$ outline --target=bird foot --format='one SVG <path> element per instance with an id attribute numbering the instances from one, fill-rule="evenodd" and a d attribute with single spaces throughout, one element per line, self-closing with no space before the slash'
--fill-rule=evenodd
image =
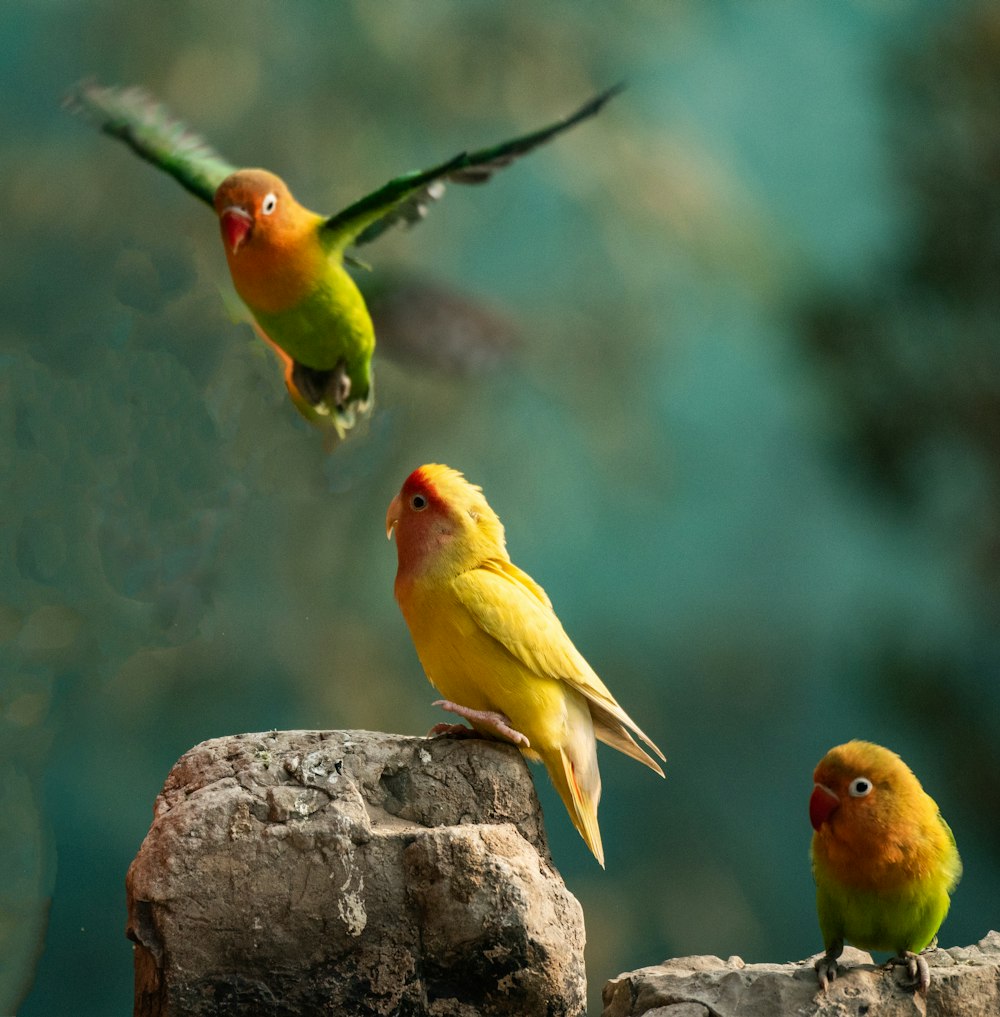
<path id="1" fill-rule="evenodd" d="M 500 712 L 474 710 L 446 700 L 438 700 L 433 704 L 458 715 L 501 739 L 525 748 L 530 748 L 530 741 L 526 736 L 512 727 L 509 718 Z M 439 731 L 439 729 L 458 729 L 462 731 L 470 730 L 461 725 L 440 724 L 431 729 L 431 733 L 457 733 L 453 731 Z"/>
<path id="2" fill-rule="evenodd" d="M 925 957 L 921 954 L 905 951 L 887 962 L 886 966 L 890 968 L 897 966 L 904 966 L 916 992 L 924 994 L 928 991 L 930 980 L 929 966 Z"/>
<path id="3" fill-rule="evenodd" d="M 821 991 L 826 992 L 830 983 L 834 981 L 838 974 L 839 970 L 837 955 L 832 955 L 828 953 L 817 959 L 814 965 Z"/>
<path id="4" fill-rule="evenodd" d="M 436 737 L 447 736 L 455 738 L 462 738 L 479 737 L 478 732 L 474 729 L 461 724 L 452 724 L 443 722 L 434 725 L 427 733 L 427 737 L 431 738 Z"/>
<path id="5" fill-rule="evenodd" d="M 338 409 L 343 409 L 351 392 L 351 380 L 346 371 L 346 364 L 341 360 L 334 369 L 327 388 L 327 396 L 332 398 L 335 405 Z"/>
<path id="6" fill-rule="evenodd" d="M 328 414 L 331 406 L 342 411 L 345 407 L 351 391 L 351 379 L 347 373 L 345 360 L 340 360 L 334 368 L 321 370 L 308 367 L 296 361 L 292 369 L 292 381 L 304 400 L 321 413 Z"/>

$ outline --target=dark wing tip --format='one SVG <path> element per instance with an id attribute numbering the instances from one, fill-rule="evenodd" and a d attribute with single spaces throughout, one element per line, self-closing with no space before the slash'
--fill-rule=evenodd
<path id="1" fill-rule="evenodd" d="M 625 81 L 621 81 L 610 86 L 596 95 L 565 120 L 566 125 L 578 122 L 596 114 L 613 98 L 625 90 L 627 86 Z"/>
<path id="2" fill-rule="evenodd" d="M 412 224 L 424 218 L 430 202 L 441 196 L 435 185 L 444 181 L 473 185 L 485 183 L 499 170 L 569 129 L 596 114 L 612 98 L 624 89 L 625 83 L 619 82 L 599 93 L 566 117 L 540 129 L 491 147 L 474 151 L 465 151 L 429 170 L 410 173 L 394 179 L 383 187 L 326 220 L 325 228 L 332 233 L 343 229 L 347 241 L 357 246 L 373 241 L 393 225 L 402 222 Z"/>
<path id="3" fill-rule="evenodd" d="M 627 83 L 623 80 L 612 85 L 596 95 L 592 101 L 595 113 L 597 111 L 613 98 L 627 89 Z"/>

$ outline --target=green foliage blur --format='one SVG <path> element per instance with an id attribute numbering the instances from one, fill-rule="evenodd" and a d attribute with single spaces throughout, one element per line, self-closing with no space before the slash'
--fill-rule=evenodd
<path id="1" fill-rule="evenodd" d="M 535 770 L 555 862 L 586 911 L 592 1013 L 608 976 L 691 952 L 790 961 L 820 950 L 808 859 L 811 768 L 832 744 L 863 736 L 901 752 L 954 828 L 967 870 L 940 938 L 945 945 L 972 943 L 997 924 L 1000 551 L 1000 181 L 1000 11 L 992 2 L 835 4 L 540 0 L 170 1 L 7 0 L 0 11 L 2 308 L 0 354 L 0 1013 L 86 1017 L 130 1012 L 132 969 L 124 928 L 124 873 L 150 822 L 153 800 L 174 759 L 205 737 L 275 728 L 366 728 L 421 734 L 440 719 L 391 593 L 396 550 L 384 540 L 384 509 L 406 474 L 424 461 L 447 462 L 481 485 L 507 527 L 511 556 L 545 586 L 570 634 L 625 707 L 668 753 L 666 782 L 608 749 L 601 752 L 606 873 L 589 856 L 540 769 Z M 377 409 L 370 426 L 331 455 L 289 404 L 271 353 L 231 312 L 232 294 L 213 216 L 175 183 L 59 107 L 66 89 L 82 77 L 147 87 L 231 160 L 280 172 L 307 206 L 333 211 L 400 172 L 545 124 L 618 79 L 629 86 L 600 116 L 477 189 L 453 189 L 417 230 L 396 232 L 363 253 L 382 273 L 425 280 L 484 326 L 449 330 L 456 357 L 388 357 L 390 325 L 377 358 Z M 393 310 L 426 351 L 419 301 Z"/>

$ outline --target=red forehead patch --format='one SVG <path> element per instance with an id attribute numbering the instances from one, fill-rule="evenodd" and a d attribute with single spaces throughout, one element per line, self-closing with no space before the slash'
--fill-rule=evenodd
<path id="1" fill-rule="evenodd" d="M 405 501 L 415 493 L 424 494 L 431 506 L 442 509 L 447 507 L 445 502 L 434 483 L 429 471 L 424 467 L 419 467 L 412 472 L 403 484 L 402 492 Z"/>

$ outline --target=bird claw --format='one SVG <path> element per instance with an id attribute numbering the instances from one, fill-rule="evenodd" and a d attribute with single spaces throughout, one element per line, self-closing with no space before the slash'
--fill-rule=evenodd
<path id="1" fill-rule="evenodd" d="M 886 962 L 888 967 L 904 966 L 915 991 L 925 995 L 929 988 L 931 978 L 928 964 L 926 958 L 921 954 L 906 951 Z"/>
<path id="2" fill-rule="evenodd" d="M 451 724 L 443 722 L 434 725 L 427 733 L 427 737 L 432 738 L 446 736 L 458 738 L 478 737 L 478 733 L 474 729 L 461 724 Z"/>
<path id="3" fill-rule="evenodd" d="M 320 414 L 329 415 L 331 407 L 343 412 L 351 391 L 351 380 L 347 372 L 345 360 L 340 360 L 334 368 L 321 370 L 308 367 L 296 361 L 292 368 L 292 381 L 302 398 Z"/>
<path id="4" fill-rule="evenodd" d="M 334 403 L 337 408 L 342 409 L 346 404 L 351 391 L 351 379 L 347 373 L 345 364 L 342 360 L 336 366 L 327 389 L 327 394 L 333 397 Z"/>
<path id="5" fill-rule="evenodd" d="M 530 748 L 530 741 L 526 736 L 512 727 L 509 718 L 497 711 L 481 711 L 467 708 L 446 700 L 437 700 L 433 704 L 458 715 L 486 730 L 499 738 L 524 748 Z M 439 728 L 469 730 L 460 725 L 439 724 L 430 730 L 435 733 Z M 446 733 L 458 733 L 453 731 Z"/>
<path id="6" fill-rule="evenodd" d="M 834 981 L 839 971 L 839 967 L 837 958 L 825 953 L 822 957 L 818 958 L 814 965 L 821 991 L 826 993 L 830 983 Z"/>

